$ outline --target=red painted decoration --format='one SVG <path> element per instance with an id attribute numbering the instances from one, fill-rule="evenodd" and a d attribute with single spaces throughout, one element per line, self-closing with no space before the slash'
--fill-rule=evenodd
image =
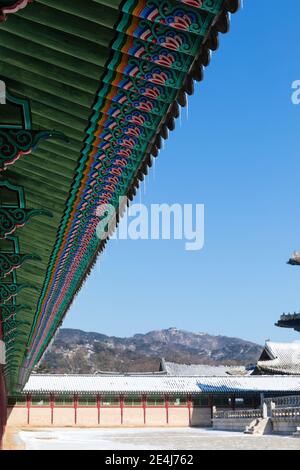
<path id="1" fill-rule="evenodd" d="M 34 0 L 16 0 L 13 4 L 9 4 L 12 2 L 7 2 L 7 6 L 4 6 L 0 7 L 0 22 L 3 21 L 7 20 L 6 19 L 7 14 L 14 13 L 15 13 L 21 9 L 25 8 L 28 4 L 32 2 Z"/>

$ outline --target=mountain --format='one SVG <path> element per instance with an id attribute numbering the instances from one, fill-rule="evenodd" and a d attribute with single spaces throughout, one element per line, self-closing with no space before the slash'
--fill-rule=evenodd
<path id="1" fill-rule="evenodd" d="M 262 351 L 262 347 L 256 344 L 236 338 L 221 336 L 214 336 L 203 333 L 193 333 L 172 328 L 162 330 L 152 331 L 146 334 L 138 334 L 128 338 L 110 337 L 102 334 L 72 329 L 61 329 L 51 347 L 45 355 L 43 360 L 36 370 L 42 373 L 94 373 L 98 371 L 133 372 L 141 372 L 158 371 L 161 357 L 173 362 L 215 365 L 225 364 L 230 365 L 245 365 L 256 362 Z"/>

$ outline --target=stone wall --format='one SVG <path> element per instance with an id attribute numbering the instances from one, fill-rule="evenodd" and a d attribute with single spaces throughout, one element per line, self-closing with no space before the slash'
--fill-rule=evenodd
<path id="1" fill-rule="evenodd" d="M 292 421 L 286 420 L 280 420 L 272 419 L 273 425 L 273 432 L 276 434 L 283 434 L 281 435 L 288 434 L 292 434 L 296 432 L 298 427 L 300 427 L 300 419 L 298 420 L 290 420 Z"/>
<path id="2" fill-rule="evenodd" d="M 213 419 L 213 429 L 218 430 L 229 431 L 240 432 L 244 432 L 247 426 L 248 426 L 253 422 L 253 418 L 236 419 L 232 418 L 234 419 Z"/>
<path id="3" fill-rule="evenodd" d="M 76 410 L 72 407 L 55 407 L 52 411 L 50 407 L 30 407 L 29 409 L 23 406 L 17 406 L 9 409 L 8 425 L 19 427 L 47 427 L 51 426 L 62 427 L 114 427 L 118 426 L 131 427 L 157 426 L 184 427 L 192 426 L 207 427 L 211 426 L 211 408 L 192 407 L 190 408 L 182 406 L 165 408 L 164 406 L 158 407 L 126 407 L 122 409 L 118 406 L 114 407 L 101 407 L 99 410 L 95 407 L 78 407 Z"/>

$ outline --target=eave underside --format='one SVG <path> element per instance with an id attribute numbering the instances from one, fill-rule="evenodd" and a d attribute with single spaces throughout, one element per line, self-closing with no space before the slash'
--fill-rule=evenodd
<path id="1" fill-rule="evenodd" d="M 65 314 L 74 296 L 92 265 L 101 246 L 94 238 L 90 239 L 81 266 L 70 288 L 69 293 L 58 306 L 57 314 L 51 318 L 51 304 L 46 295 L 51 286 L 49 279 L 54 272 L 51 263 L 58 245 L 59 235 L 67 240 L 67 220 L 75 222 L 70 210 L 80 203 L 80 198 L 75 196 L 86 189 L 84 177 L 88 178 L 87 168 L 92 169 L 91 150 L 84 164 L 83 157 L 83 142 L 87 148 L 87 128 L 91 129 L 88 137 L 95 132 L 103 132 L 95 124 L 106 119 L 105 107 L 111 103 L 107 96 L 100 98 L 97 94 L 103 77 L 108 73 L 129 77 L 122 55 L 114 70 L 108 68 L 118 51 L 112 55 L 111 45 L 116 39 L 116 30 L 123 21 L 141 22 L 136 9 L 132 14 L 120 10 L 120 6 L 129 3 L 116 0 L 75 0 L 37 0 L 15 15 L 9 15 L 8 21 L 0 26 L 0 78 L 5 81 L 9 91 L 18 96 L 26 98 L 30 102 L 34 130 L 45 130 L 54 129 L 68 136 L 69 143 L 58 140 L 49 140 L 41 143 L 32 154 L 23 156 L 5 172 L 5 178 L 13 184 L 25 188 L 26 207 L 47 209 L 53 214 L 53 218 L 39 217 L 17 231 L 21 253 L 32 253 L 40 256 L 41 260 L 28 262 L 17 272 L 18 283 L 30 283 L 36 287 L 36 291 L 24 290 L 18 294 L 18 304 L 29 305 L 33 309 L 20 314 L 27 324 L 17 333 L 13 348 L 10 352 L 7 368 L 8 384 L 11 388 L 21 387 L 25 382 L 31 369 L 40 358 Z M 174 127 L 173 121 L 178 115 L 178 102 L 183 105 L 185 91 L 191 94 L 193 79 L 201 79 L 202 60 L 209 61 L 207 51 L 217 46 L 217 30 L 210 36 L 211 27 L 221 12 L 226 11 L 223 0 L 215 0 L 216 10 L 213 14 L 204 8 L 201 12 L 206 25 L 200 36 L 199 45 L 207 41 L 200 60 L 197 54 L 200 50 L 183 54 L 184 60 L 183 69 L 170 67 L 170 73 L 176 80 L 174 87 L 170 85 L 174 98 L 165 108 L 159 102 L 159 110 L 164 109 L 164 114 L 148 113 L 154 126 L 146 145 L 142 138 L 136 162 L 123 192 L 133 198 L 135 189 L 151 161 L 151 156 L 157 155 L 160 145 L 160 137 Z M 171 1 L 169 5 L 186 8 L 185 2 Z M 97 95 L 100 111 L 93 109 Z M 117 33 L 130 37 L 128 30 Z M 10 373 L 10 361 L 16 365 Z M 220 23 L 219 29 L 225 28 L 224 23 Z M 192 12 L 197 13 L 197 9 L 189 7 Z M 41 316 L 43 306 L 45 317 Z M 47 334 L 39 338 L 45 330 Z M 92 117 L 96 119 L 93 127 Z M 50 306 L 47 312 L 47 301 Z"/>

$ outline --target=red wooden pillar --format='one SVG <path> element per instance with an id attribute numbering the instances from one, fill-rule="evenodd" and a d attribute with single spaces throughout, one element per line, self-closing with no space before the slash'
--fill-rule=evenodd
<path id="1" fill-rule="evenodd" d="M 30 414 L 31 402 L 32 398 L 30 394 L 27 394 L 26 397 L 27 416 L 27 423 L 29 426 L 30 422 Z"/>
<path id="2" fill-rule="evenodd" d="M 146 425 L 146 417 L 147 401 L 147 395 L 143 395 L 142 397 L 142 401 L 143 413 L 144 425 Z"/>
<path id="3" fill-rule="evenodd" d="M 169 412 L 170 400 L 168 395 L 165 396 L 165 400 L 166 416 L 166 423 L 169 424 Z"/>
<path id="4" fill-rule="evenodd" d="M 192 397 L 189 395 L 187 398 L 188 415 L 189 417 L 189 426 L 193 425 L 192 424 Z"/>
<path id="5" fill-rule="evenodd" d="M 7 417 L 7 407 L 6 390 L 5 383 L 3 366 L 1 364 L 0 366 L 0 450 L 2 449 L 3 441 L 2 443 L 5 430 Z"/>
<path id="6" fill-rule="evenodd" d="M 74 414 L 74 422 L 76 426 L 77 424 L 77 418 L 78 402 L 78 395 L 76 394 L 75 393 L 73 398 Z"/>
<path id="7" fill-rule="evenodd" d="M 124 395 L 120 395 L 120 405 L 121 421 L 121 425 L 123 425 L 124 417 Z"/>
<path id="8" fill-rule="evenodd" d="M 97 397 L 97 409 L 98 421 L 98 425 L 100 425 L 101 419 L 101 395 L 98 394 Z"/>
<path id="9" fill-rule="evenodd" d="M 55 400 L 55 396 L 52 392 L 50 395 L 50 401 L 51 417 L 51 425 L 53 425 L 54 421 L 54 414 Z"/>
<path id="10" fill-rule="evenodd" d="M 5 430 L 7 418 L 7 403 L 6 388 L 4 376 L 4 365 L 0 363 L 0 450 L 2 449 L 3 443 L 3 438 Z M 1 314 L 0 317 L 0 339 L 2 342 L 3 338 L 3 334 L 2 323 Z M 5 347 L 4 343 L 2 343 L 4 347 Z"/>

